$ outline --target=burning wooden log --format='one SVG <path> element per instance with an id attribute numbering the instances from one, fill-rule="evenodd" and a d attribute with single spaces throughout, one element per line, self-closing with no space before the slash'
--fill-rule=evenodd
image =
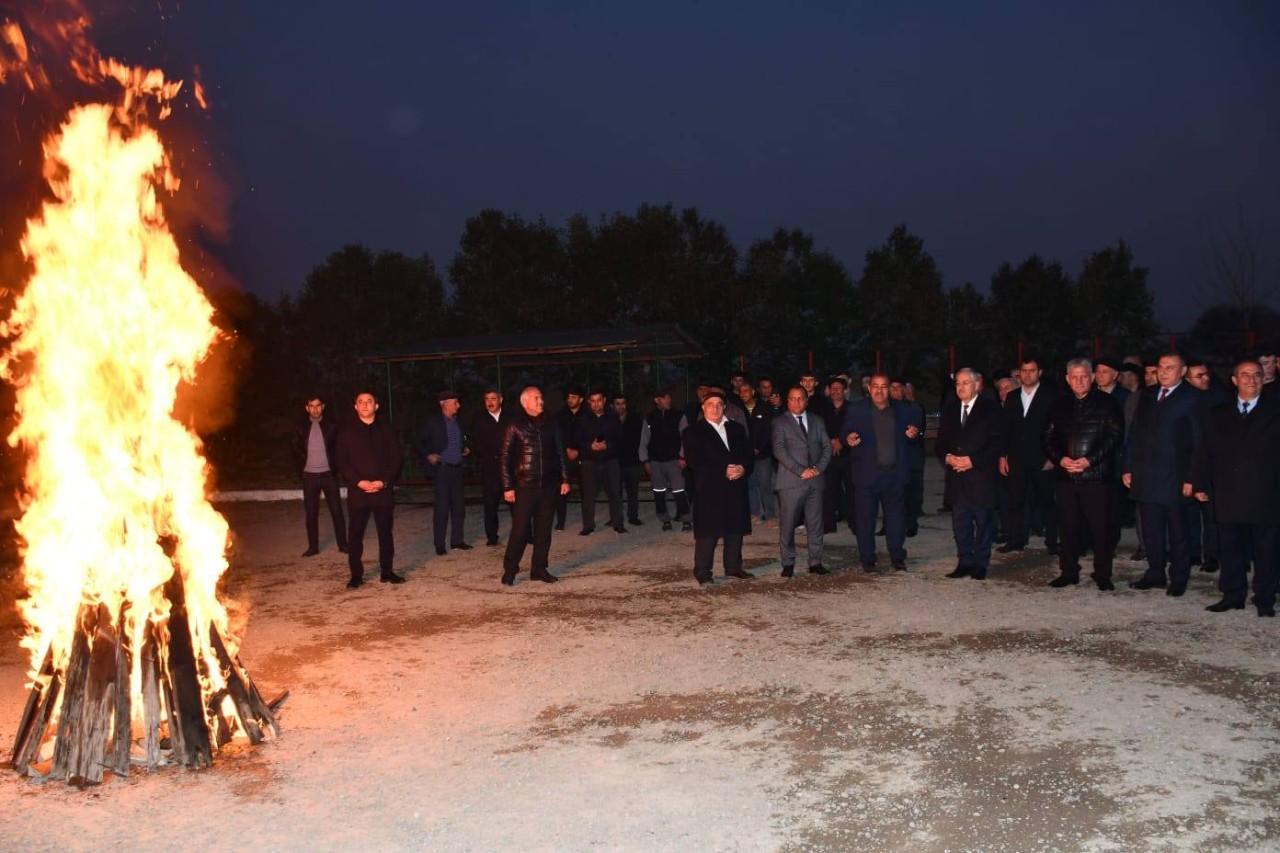
<path id="1" fill-rule="evenodd" d="M 147 625 L 139 662 L 142 689 L 141 720 L 134 720 L 130 686 L 134 658 L 123 624 L 128 607 L 122 607 L 119 620 L 113 621 L 106 605 L 81 605 L 66 672 L 57 671 L 49 654 L 33 686 L 13 746 L 12 765 L 20 773 L 84 785 L 101 783 L 106 770 L 124 777 L 133 765 L 151 769 L 169 762 L 195 768 L 211 765 L 214 751 L 241 733 L 254 745 L 263 742 L 267 732 L 279 736 L 277 721 L 237 657 L 232 656 L 216 626 L 210 626 L 210 638 L 219 663 L 217 677 L 226 687 L 212 692 L 208 701 L 202 701 L 202 683 L 212 682 L 205 660 L 194 655 L 180 579 L 165 586 L 173 606 L 167 626 Z M 58 711 L 51 758 L 40 758 L 55 707 Z"/>

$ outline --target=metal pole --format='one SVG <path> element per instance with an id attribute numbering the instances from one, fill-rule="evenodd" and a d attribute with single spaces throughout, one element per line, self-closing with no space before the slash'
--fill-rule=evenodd
<path id="1" fill-rule="evenodd" d="M 618 365 L 619 371 L 618 375 L 619 385 L 619 393 L 625 394 L 624 365 L 623 349 L 619 346 L 618 353 Z"/>
<path id="2" fill-rule="evenodd" d="M 499 354 L 496 358 L 497 383 L 496 387 L 500 395 L 502 395 L 504 388 L 502 378 L 501 356 Z"/>

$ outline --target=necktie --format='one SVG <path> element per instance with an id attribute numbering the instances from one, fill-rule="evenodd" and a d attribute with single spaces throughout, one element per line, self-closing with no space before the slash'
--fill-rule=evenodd
<path id="1" fill-rule="evenodd" d="M 969 408 L 969 404 L 967 402 L 962 408 L 962 413 L 960 421 L 962 427 L 966 424 L 968 415 Z"/>
<path id="2" fill-rule="evenodd" d="M 808 433 L 804 420 L 802 416 L 797 416 L 796 419 L 801 429 L 803 434 L 807 437 Z"/>
<path id="3" fill-rule="evenodd" d="M 1158 398 L 1158 402 L 1162 402 L 1170 391 L 1166 388 L 1162 388 Z"/>
<path id="4" fill-rule="evenodd" d="M 1248 414 L 1250 406 L 1250 401 L 1243 401 L 1241 405 L 1241 415 L 1244 416 Z"/>

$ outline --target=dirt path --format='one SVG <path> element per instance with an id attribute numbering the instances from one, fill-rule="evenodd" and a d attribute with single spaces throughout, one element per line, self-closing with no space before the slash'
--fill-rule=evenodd
<path id="1" fill-rule="evenodd" d="M 80 791 L 0 773 L 0 838 L 7 849 L 172 849 L 178 846 L 280 850 L 1066 850 L 1275 850 L 1280 844 L 1280 660 L 1279 625 L 1248 610 L 1215 616 L 1202 609 L 1216 598 L 1212 576 L 1197 574 L 1186 597 L 1043 586 L 1055 573 L 1042 549 L 1000 560 L 987 582 L 943 579 L 954 563 L 948 516 L 931 516 L 910 546 L 913 572 L 871 576 L 857 570 L 787 581 L 779 579 L 775 530 L 757 530 L 745 551 L 758 580 L 700 590 L 691 579 L 692 534 L 662 533 L 653 522 L 626 535 L 574 536 L 577 510 L 553 543 L 553 567 L 564 583 L 499 586 L 500 553 L 487 547 L 437 558 L 430 545 L 428 507 L 397 510 L 398 563 L 410 582 L 344 590 L 346 569 L 333 547 L 304 561 L 300 503 L 228 505 L 236 543 L 228 586 L 248 624 L 242 655 L 266 696 L 289 688 L 279 741 L 223 755 L 209 772 L 166 770 Z M 23 660 L 10 618 L 0 654 L 0 743 L 7 752 L 25 697 Z M 853 537 L 845 531 L 828 539 L 828 567 L 855 564 Z M 468 508 L 471 542 L 482 541 L 477 509 Z M 1136 578 L 1140 567 L 1120 561 L 1119 581 Z"/>

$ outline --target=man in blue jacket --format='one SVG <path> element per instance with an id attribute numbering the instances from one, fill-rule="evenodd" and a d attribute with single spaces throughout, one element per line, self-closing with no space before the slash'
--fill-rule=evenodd
<path id="1" fill-rule="evenodd" d="M 855 494 L 855 524 L 860 559 L 864 571 L 876 572 L 875 518 L 883 505 L 887 545 L 893 569 L 906 571 L 906 539 L 905 489 L 911 477 L 908 444 L 920 441 L 922 428 L 917 412 L 904 403 L 889 399 L 890 377 L 884 373 L 874 373 L 870 379 L 867 398 L 855 401 L 847 405 L 841 431 L 850 449 L 850 465 Z"/>

